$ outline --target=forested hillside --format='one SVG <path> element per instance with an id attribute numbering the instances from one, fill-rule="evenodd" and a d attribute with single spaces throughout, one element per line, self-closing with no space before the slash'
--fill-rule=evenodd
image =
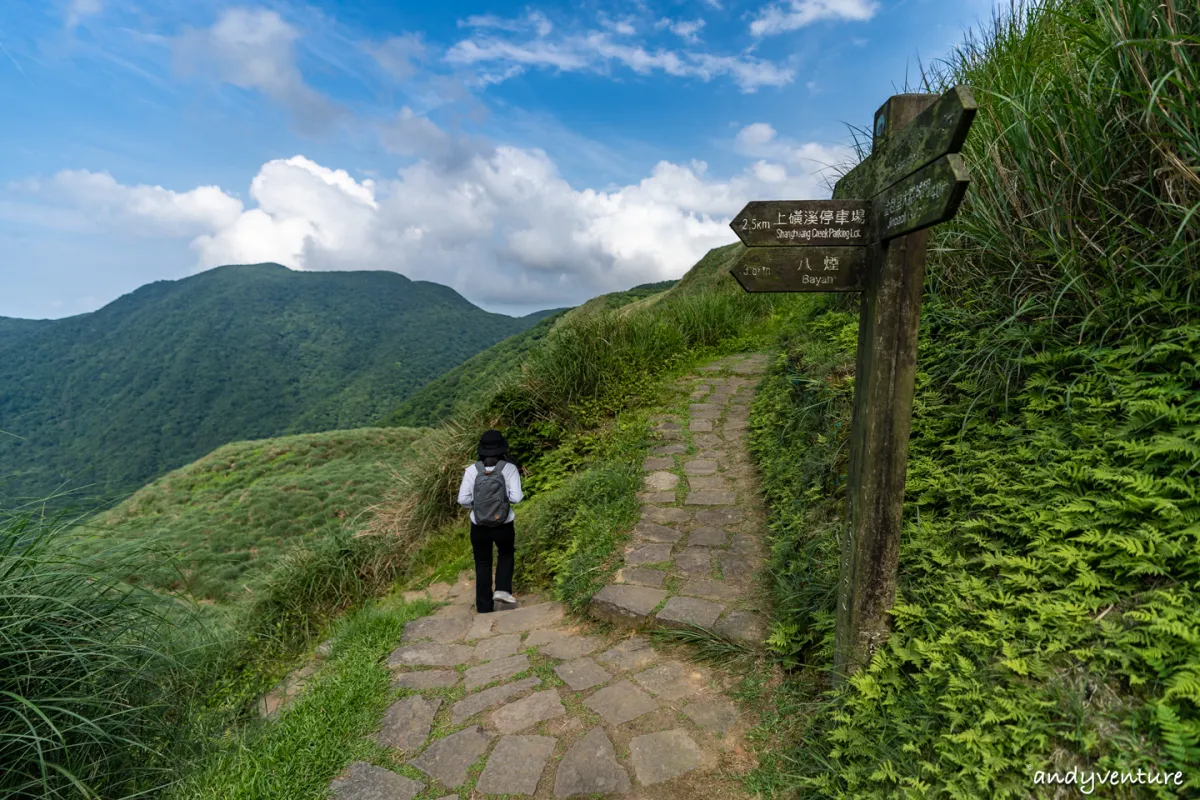
<path id="1" fill-rule="evenodd" d="M 44 497 L 52 491 L 85 487 L 80 496 L 106 498 L 121 495 L 228 442 L 371 424 L 424 384 L 483 349 L 534 324 L 541 315 L 518 319 L 482 311 L 446 286 L 410 280 L 394 272 L 296 272 L 274 264 L 219 267 L 184 279 L 148 284 L 93 313 L 52 321 L 0 320 L 0 493 L 9 497 Z"/>

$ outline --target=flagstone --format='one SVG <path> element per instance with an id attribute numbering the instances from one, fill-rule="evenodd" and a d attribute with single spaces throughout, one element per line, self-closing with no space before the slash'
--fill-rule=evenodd
<path id="1" fill-rule="evenodd" d="M 709 475 L 717 472 L 718 468 L 718 464 L 715 460 L 703 459 L 693 459 L 684 464 L 683 470 L 688 476 L 697 475 Z"/>
<path id="2" fill-rule="evenodd" d="M 475 659 L 479 661 L 489 661 L 516 654 L 520 648 L 521 638 L 519 634 L 507 634 L 485 640 L 475 646 Z"/>
<path id="3" fill-rule="evenodd" d="M 704 547 L 693 547 L 689 546 L 674 557 L 675 564 L 679 570 L 690 575 L 706 576 L 711 574 L 712 568 L 711 557 L 712 551 Z"/>
<path id="4" fill-rule="evenodd" d="M 389 707 L 382 718 L 381 728 L 372 738 L 383 747 L 395 748 L 409 752 L 414 752 L 424 744 L 430 733 L 434 717 L 442 702 L 441 698 L 430 698 L 418 695 L 414 695 L 398 700 Z"/>
<path id="5" fill-rule="evenodd" d="M 548 689 L 532 694 L 502 707 L 491 714 L 490 725 L 502 733 L 511 734 L 518 733 L 539 723 L 566 714 L 566 710 L 555 689 Z"/>
<path id="6" fill-rule="evenodd" d="M 724 508 L 704 509 L 696 512 L 695 519 L 701 525 L 723 526 L 737 523 L 743 520 L 744 512 L 740 506 L 731 508 Z"/>
<path id="7" fill-rule="evenodd" d="M 590 606 L 593 614 L 613 622 L 635 622 L 645 619 L 668 594 L 665 590 L 642 586 L 624 584 L 620 585 L 613 584 L 604 587 L 592 597 Z"/>
<path id="8" fill-rule="evenodd" d="M 700 691 L 704 685 L 704 674 L 694 667 L 689 667 L 680 662 L 672 661 L 652 667 L 633 676 L 633 680 L 652 693 L 667 700 L 677 700 Z"/>
<path id="9" fill-rule="evenodd" d="M 693 512 L 687 509 L 677 508 L 673 507 L 667 508 L 655 506 L 642 506 L 642 515 L 643 519 L 662 524 L 674 524 L 688 521 L 692 519 Z"/>
<path id="10" fill-rule="evenodd" d="M 555 798 L 565 798 L 574 796 L 616 793 L 621 794 L 629 792 L 631 787 L 628 775 L 616 759 L 614 747 L 602 727 L 596 726 L 572 745 L 563 757 L 556 771 L 554 791 Z"/>
<path id="11" fill-rule="evenodd" d="M 721 581 L 698 577 L 691 577 L 681 587 L 679 594 L 690 596 L 724 600 L 732 600 L 737 598 L 741 593 L 738 589 Z"/>
<path id="12" fill-rule="evenodd" d="M 683 729 L 672 729 L 638 736 L 632 739 L 629 746 L 631 759 L 637 779 L 642 786 L 649 786 L 669 780 L 697 768 L 701 763 L 701 749 Z"/>
<path id="13" fill-rule="evenodd" d="M 734 505 L 737 501 L 736 493 L 731 491 L 690 491 L 685 502 L 688 505 Z"/>
<path id="14" fill-rule="evenodd" d="M 460 724 L 478 713 L 497 707 L 523 692 L 541 685 L 542 680 L 534 675 L 514 682 L 503 684 L 468 695 L 454 704 L 451 714 L 451 722 L 456 725 Z"/>
<path id="15" fill-rule="evenodd" d="M 614 578 L 614 584 L 632 584 L 656 588 L 662 588 L 667 574 L 661 570 L 639 567 L 625 567 L 618 570 Z"/>
<path id="16" fill-rule="evenodd" d="M 344 774 L 333 780 L 329 786 L 333 800 L 410 800 L 425 789 L 425 784 L 363 761 L 352 763 Z"/>
<path id="17" fill-rule="evenodd" d="M 533 795 L 549 758 L 553 752 L 557 742 L 554 737 L 533 735 L 510 735 L 501 737 L 494 748 L 476 785 L 476 791 L 485 794 L 509 794 Z"/>
<path id="18" fill-rule="evenodd" d="M 672 548 L 672 544 L 649 544 L 639 546 L 626 554 L 625 561 L 626 565 L 633 566 L 669 561 Z"/>
<path id="19" fill-rule="evenodd" d="M 503 680 L 530 668 L 528 656 L 524 654 L 517 654 L 498 659 L 481 665 L 472 667 L 465 672 L 464 687 L 469 690 L 482 686 L 497 680 Z"/>
<path id="20" fill-rule="evenodd" d="M 446 788 L 456 788 L 466 782 L 470 766 L 485 752 L 491 737 L 480 726 L 475 725 L 436 741 L 429 746 L 418 758 L 411 760 L 410 764 L 443 784 Z"/>
<path id="21" fill-rule="evenodd" d="M 565 608 L 561 603 L 553 602 L 547 602 L 508 612 L 494 624 L 494 628 L 497 634 L 510 633 L 521 633 L 537 628 L 547 627 L 559 621 L 565 615 Z"/>
<path id="22" fill-rule="evenodd" d="M 607 682 L 613 676 L 589 658 L 580 658 L 558 665 L 553 671 L 574 691 L 582 691 Z"/>
<path id="23" fill-rule="evenodd" d="M 729 491 L 731 484 L 726 478 L 720 475 L 713 475 L 711 476 L 701 476 L 689 477 L 688 482 L 689 489 L 693 492 L 700 491 L 711 491 L 716 492 Z"/>
<path id="24" fill-rule="evenodd" d="M 460 678 L 460 674 L 454 670 L 434 669 L 399 673 L 395 674 L 391 682 L 392 688 L 404 688 L 416 690 L 425 690 L 435 688 L 447 688 L 457 684 Z"/>
<path id="25" fill-rule="evenodd" d="M 694 547 L 722 547 L 728 544 L 728 536 L 725 531 L 715 527 L 707 526 L 703 526 L 693 529 L 688 535 L 687 544 L 689 548 Z"/>
<path id="26" fill-rule="evenodd" d="M 460 613 L 438 616 L 429 616 L 416 619 L 406 624 L 403 632 L 402 641 L 412 641 L 422 639 L 429 639 L 439 643 L 449 643 L 457 641 L 463 638 L 470 628 L 472 620 L 468 614 Z"/>
<path id="27" fill-rule="evenodd" d="M 611 725 L 619 725 L 656 710 L 659 704 L 651 696 L 627 679 L 619 683 L 599 690 L 584 701 L 584 705 L 593 710 Z"/>
<path id="28" fill-rule="evenodd" d="M 713 625 L 724 608 L 721 604 L 698 598 L 682 596 L 671 597 L 662 610 L 654 618 L 665 627 L 682 628 L 690 625 L 708 628 Z"/>
<path id="29" fill-rule="evenodd" d="M 715 630 L 732 638 L 754 645 L 759 645 L 765 640 L 766 622 L 765 618 L 758 614 L 750 612 L 737 610 L 729 612 L 725 618 L 715 626 Z"/>
<path id="30" fill-rule="evenodd" d="M 682 538 L 682 534 L 677 530 L 653 522 L 643 521 L 634 526 L 633 533 L 635 540 L 656 543 L 673 543 Z"/>
<path id="31" fill-rule="evenodd" d="M 389 655 L 388 666 L 453 666 L 466 663 L 474 656 L 474 647 L 458 644 L 420 643 L 398 647 Z"/>
<path id="32" fill-rule="evenodd" d="M 621 670 L 635 670 L 654 662 L 657 658 L 657 652 L 650 645 L 648 640 L 641 636 L 636 636 L 624 640 L 613 648 L 595 658 L 600 663 Z"/>

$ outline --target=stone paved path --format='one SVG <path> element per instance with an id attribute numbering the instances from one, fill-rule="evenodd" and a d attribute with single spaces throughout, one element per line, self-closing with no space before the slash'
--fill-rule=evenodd
<path id="1" fill-rule="evenodd" d="M 644 512 L 618 582 L 593 597 L 592 612 L 624 624 L 608 627 L 568 617 L 562 604 L 525 596 L 518 608 L 477 615 L 473 609 L 473 576 L 465 571 L 454 585 L 436 584 L 417 594 L 448 603 L 430 616 L 410 622 L 386 663 L 393 672 L 394 699 L 371 738 L 397 767 L 393 770 L 358 761 L 330 784 L 331 797 L 344 800 L 445 800 L 504 795 L 545 800 L 583 796 L 633 798 L 637 800 L 743 800 L 748 797 L 737 777 L 756 764 L 742 739 L 755 720 L 728 696 L 741 676 L 689 661 L 686 646 L 652 647 L 648 637 L 625 627 L 701 623 L 749 641 L 760 641 L 763 622 L 753 578 L 762 554 L 757 536 L 761 520 L 742 437 L 755 375 L 763 369 L 764 356 L 741 356 L 719 362 L 679 385 L 681 413 L 657 421 L 665 443 L 649 460 Z"/>
<path id="2" fill-rule="evenodd" d="M 654 417 L 654 430 L 661 442 L 645 461 L 646 491 L 642 493 L 643 512 L 614 583 L 601 589 L 591 600 L 591 613 L 613 623 L 639 628 L 701 626 L 758 647 L 766 634 L 766 619 L 758 579 L 763 560 L 762 518 L 753 467 L 744 441 L 751 399 L 767 361 L 765 355 L 734 356 L 712 364 L 677 385 L 687 396 L 681 399 L 679 412 Z"/>

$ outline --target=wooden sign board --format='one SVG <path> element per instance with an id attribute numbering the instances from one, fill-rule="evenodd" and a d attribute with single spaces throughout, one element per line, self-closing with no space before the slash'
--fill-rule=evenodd
<path id="1" fill-rule="evenodd" d="M 756 201 L 748 203 L 729 225 L 747 247 L 803 247 L 866 244 L 871 203 L 857 200 L 796 200 L 792 201 Z"/>
<path id="2" fill-rule="evenodd" d="M 834 191 L 834 198 L 871 198 L 943 155 L 960 151 L 973 121 L 978 106 L 967 86 L 957 86 L 941 96 L 894 136 L 883 138 L 881 129 L 875 132 L 881 142 L 868 157 L 838 181 Z M 876 117 L 876 127 L 887 126 L 886 114 L 882 113 Z"/>
<path id="3" fill-rule="evenodd" d="M 871 241 L 884 241 L 952 219 L 965 195 L 969 180 L 961 155 L 950 153 L 883 191 L 872 200 Z"/>
<path id="4" fill-rule="evenodd" d="M 771 292 L 829 292 L 862 291 L 867 261 L 866 247 L 852 247 L 760 248 L 748 248 L 730 271 L 745 291 L 754 293 Z"/>

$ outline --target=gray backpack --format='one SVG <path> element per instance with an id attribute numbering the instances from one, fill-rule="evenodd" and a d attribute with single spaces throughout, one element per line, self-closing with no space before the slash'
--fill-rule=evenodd
<path id="1" fill-rule="evenodd" d="M 483 461 L 476 462 L 477 475 L 474 482 L 473 509 L 477 525 L 489 527 L 500 526 L 507 522 L 510 507 L 508 499 L 506 482 L 502 472 L 507 463 L 502 460 L 497 462 L 491 473 L 486 473 Z"/>

